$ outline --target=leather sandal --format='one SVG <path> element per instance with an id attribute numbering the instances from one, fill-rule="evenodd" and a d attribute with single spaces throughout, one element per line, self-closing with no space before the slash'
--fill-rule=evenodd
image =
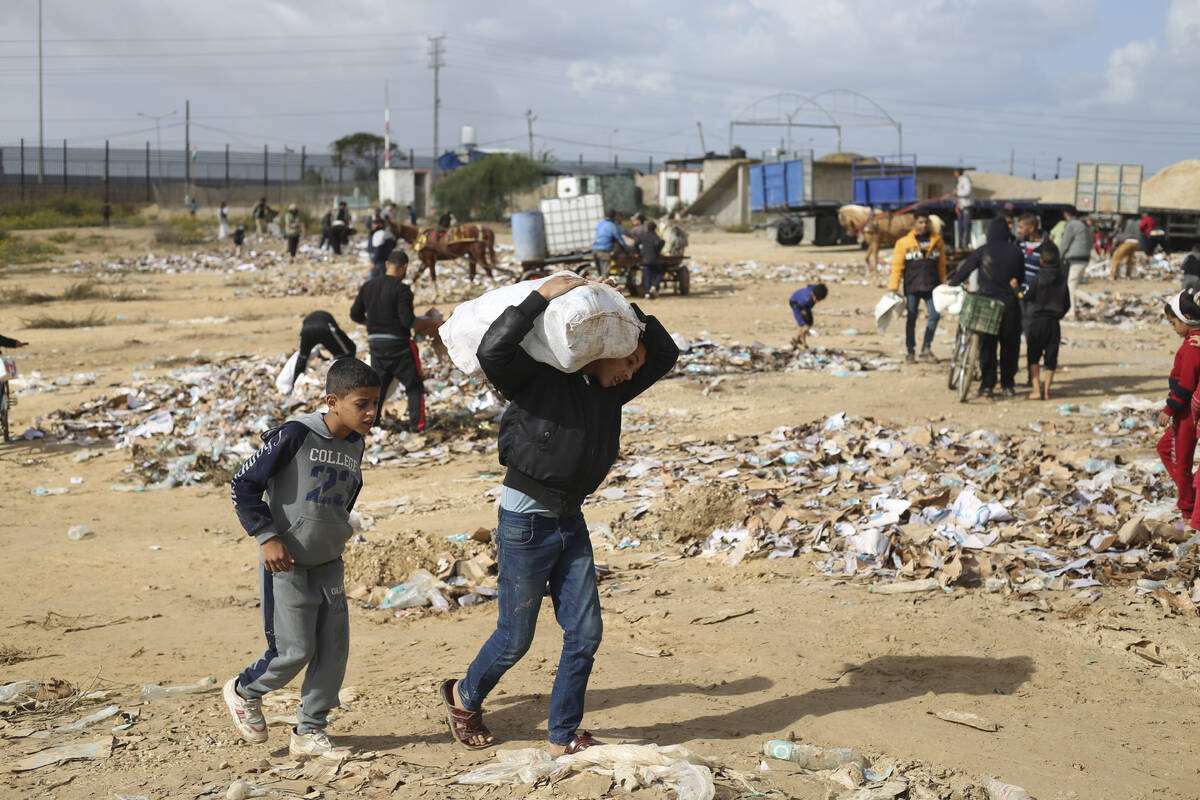
<path id="1" fill-rule="evenodd" d="M 565 747 L 564 754 L 572 754 L 580 752 L 594 746 L 604 745 L 605 743 L 595 739 L 591 735 L 588 731 L 578 731 L 574 737 L 569 741 Z"/>
<path id="2" fill-rule="evenodd" d="M 457 707 L 454 702 L 454 688 L 456 683 L 455 679 L 448 679 L 441 684 L 440 691 L 447 714 L 447 720 L 452 736 L 461 744 L 471 750 L 480 750 L 491 746 L 495 743 L 494 739 L 484 744 L 472 744 L 471 740 L 482 736 L 492 737 L 491 731 L 482 723 L 482 710 L 476 711 L 469 711 Z"/>

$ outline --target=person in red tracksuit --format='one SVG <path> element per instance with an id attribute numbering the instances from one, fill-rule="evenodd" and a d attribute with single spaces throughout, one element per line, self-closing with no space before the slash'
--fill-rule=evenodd
<path id="1" fill-rule="evenodd" d="M 1200 308 L 1191 294 L 1180 292 L 1171 298 L 1163 311 L 1175 332 L 1184 339 L 1177 351 L 1169 380 L 1169 390 L 1164 409 L 1158 414 L 1158 423 L 1167 429 L 1156 448 L 1168 473 L 1176 484 L 1179 495 L 1177 506 L 1183 513 L 1187 521 L 1195 527 L 1200 520 L 1191 521 L 1196 511 L 1196 491 L 1193 472 L 1194 454 L 1197 441 L 1197 430 L 1192 411 L 1192 404 L 1200 378 Z"/>

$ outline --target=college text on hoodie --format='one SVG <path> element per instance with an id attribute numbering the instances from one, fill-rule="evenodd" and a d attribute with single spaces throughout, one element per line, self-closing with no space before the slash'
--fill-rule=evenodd
<path id="1" fill-rule="evenodd" d="M 567 373 L 533 359 L 519 346 L 549 302 L 535 290 L 518 305 L 509 307 L 490 325 L 476 352 L 485 376 L 510 403 L 500 421 L 498 461 L 508 468 L 503 484 L 531 496 L 558 517 L 577 513 L 586 497 L 602 483 L 618 454 L 621 428 L 622 405 L 635 398 L 673 368 L 678 356 L 678 347 L 655 317 L 645 316 L 636 305 L 632 306 L 646 326 L 642 339 L 646 349 L 646 361 L 630 380 L 609 388 L 581 372 Z"/>
<path id="2" fill-rule="evenodd" d="M 910 231 L 898 240 L 893 251 L 891 276 L 889 286 L 889 291 L 898 291 L 902 275 L 906 294 L 929 292 L 945 281 L 946 265 L 946 251 L 942 236 L 932 232 L 920 236 L 914 231 Z"/>
<path id="3" fill-rule="evenodd" d="M 997 217 L 989 223 L 986 234 L 986 244 L 972 252 L 963 262 L 949 281 L 949 285 L 960 285 L 975 271 L 979 270 L 979 294 L 985 297 L 1002 300 L 1016 306 L 1016 294 L 1010 283 L 1015 278 L 1019 283 L 1024 276 L 1024 259 L 1022 250 L 1013 241 L 1012 235 L 1006 222 L 1002 217 Z"/>
<path id="4" fill-rule="evenodd" d="M 361 435 L 352 432 L 345 440 L 332 435 L 320 412 L 304 414 L 262 434 L 264 445 L 242 465 L 232 480 L 232 495 L 236 513 L 245 530 L 261 544 L 276 536 L 285 544 L 295 563 L 304 566 L 316 566 L 339 558 L 352 534 L 349 517 L 362 485 L 360 466 L 365 444 Z"/>

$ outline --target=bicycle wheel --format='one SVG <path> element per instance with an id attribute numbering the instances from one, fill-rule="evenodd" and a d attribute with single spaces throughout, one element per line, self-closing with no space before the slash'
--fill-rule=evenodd
<path id="1" fill-rule="evenodd" d="M 10 441 L 9 416 L 10 399 L 8 381 L 0 382 L 0 433 L 2 433 L 4 442 Z"/>
<path id="2" fill-rule="evenodd" d="M 959 371 L 963 355 L 963 342 L 965 338 L 964 330 L 960 325 L 957 329 L 951 353 L 951 358 L 948 376 L 948 388 L 952 390 L 957 389 Z"/>
<path id="3" fill-rule="evenodd" d="M 969 395 L 970 386 L 976 375 L 976 363 L 978 356 L 978 338 L 973 332 L 968 331 L 966 337 L 965 350 L 957 386 L 958 398 L 960 402 L 966 402 Z"/>

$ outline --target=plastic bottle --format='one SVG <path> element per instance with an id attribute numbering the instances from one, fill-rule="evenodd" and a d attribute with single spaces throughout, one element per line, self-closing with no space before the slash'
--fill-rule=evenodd
<path id="1" fill-rule="evenodd" d="M 193 685 L 165 687 L 157 684 L 146 685 L 140 694 L 140 698 L 143 702 L 189 694 L 210 691 L 218 685 L 215 677 L 208 677 Z"/>
<path id="2" fill-rule="evenodd" d="M 429 592 L 434 589 L 435 579 L 427 570 L 418 569 L 413 572 L 405 582 L 388 590 L 383 601 L 380 605 L 381 609 L 403 608 L 429 605 Z"/>
<path id="3" fill-rule="evenodd" d="M 767 740 L 759 750 L 765 755 L 771 758 L 793 762 L 804 768 L 815 770 L 835 769 L 843 765 L 852 763 L 862 767 L 867 766 L 867 760 L 859 753 L 849 748 L 831 748 L 827 749 L 805 744 L 778 740 Z"/>
<path id="4" fill-rule="evenodd" d="M 1036 800 L 1024 788 L 1003 782 L 991 777 L 985 777 L 980 784 L 987 793 L 989 800 Z"/>
<path id="5" fill-rule="evenodd" d="M 73 525 L 68 530 L 67 535 L 70 540 L 76 541 L 81 540 L 88 536 L 92 533 L 91 529 L 85 525 Z"/>
<path id="6" fill-rule="evenodd" d="M 450 606 L 448 600 L 438 589 L 434 588 L 429 591 L 427 596 L 434 611 L 440 613 L 449 610 Z"/>

